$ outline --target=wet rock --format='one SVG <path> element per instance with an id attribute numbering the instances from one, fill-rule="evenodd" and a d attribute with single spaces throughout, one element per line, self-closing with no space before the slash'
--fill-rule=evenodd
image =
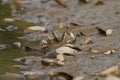
<path id="1" fill-rule="evenodd" d="M 2 20 L 5 22 L 14 22 L 14 19 L 10 18 L 6 18 Z"/>
<path id="2" fill-rule="evenodd" d="M 15 58 L 14 61 L 23 63 L 28 65 L 32 65 L 38 61 L 39 61 L 40 63 L 41 59 L 40 57 L 31 56 L 27 56 L 29 57 L 25 57 Z"/>
<path id="3" fill-rule="evenodd" d="M 5 28 L 9 31 L 13 31 L 18 29 L 18 27 L 11 25 L 9 25 L 9 26 Z"/>
<path id="4" fill-rule="evenodd" d="M 21 48 L 22 46 L 20 42 L 15 42 L 13 43 L 16 47 Z"/>
<path id="5" fill-rule="evenodd" d="M 95 0 L 95 5 L 103 5 L 104 4 L 103 1 L 99 0 Z"/>
<path id="6" fill-rule="evenodd" d="M 25 72 L 24 74 L 25 80 L 50 80 L 50 78 L 48 74 L 44 72 Z"/>
<path id="7" fill-rule="evenodd" d="M 15 73 L 5 72 L 5 74 L 0 75 L 0 77 L 7 78 L 23 78 L 23 76 L 24 75 Z"/>
<path id="8" fill-rule="evenodd" d="M 65 61 L 64 55 L 62 54 L 58 54 L 56 58 L 57 59 L 60 61 Z"/>
<path id="9" fill-rule="evenodd" d="M 37 31 L 43 32 L 47 32 L 47 29 L 45 27 L 37 26 L 30 26 L 32 27 L 28 27 L 28 28 L 24 30 L 24 33 L 31 33 Z"/>
<path id="10" fill-rule="evenodd" d="M 34 33 L 25 34 L 24 36 L 18 37 L 16 38 L 29 41 L 33 41 L 45 39 L 47 35 L 47 33 L 43 34 L 45 33 L 37 32 L 32 32 Z"/>
<path id="11" fill-rule="evenodd" d="M 7 45 L 3 44 L 0 44 L 0 50 L 3 50 L 7 48 Z"/>
<path id="12" fill-rule="evenodd" d="M 97 47 L 92 47 L 91 50 L 93 53 L 99 53 L 108 54 L 112 54 L 116 52 L 117 51 L 113 48 L 111 47 L 99 46 L 95 46 Z"/>
<path id="13" fill-rule="evenodd" d="M 1 28 L 0 27 L 0 31 L 7 31 L 5 29 Z"/>
<path id="14" fill-rule="evenodd" d="M 61 47 L 56 49 L 56 52 L 60 54 L 60 53 L 63 54 L 71 55 L 75 56 L 78 51 L 69 47 L 68 47 L 64 46 L 66 47 Z"/>

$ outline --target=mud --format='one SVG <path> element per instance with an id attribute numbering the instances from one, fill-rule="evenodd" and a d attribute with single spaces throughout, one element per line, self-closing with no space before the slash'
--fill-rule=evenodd
<path id="1" fill-rule="evenodd" d="M 44 1 L 40 0 L 31 0 L 30 4 L 21 4 L 25 9 L 26 10 L 25 13 L 20 16 L 17 15 L 14 17 L 20 19 L 18 20 L 23 20 L 25 21 L 34 23 L 36 25 L 43 26 L 50 30 L 54 30 L 60 36 L 63 30 L 59 29 L 60 24 L 64 23 L 69 29 L 71 31 L 76 35 L 77 39 L 77 40 L 75 44 L 76 45 L 83 51 L 80 51 L 74 59 L 70 57 L 69 59 L 68 57 L 68 61 L 66 61 L 64 66 L 52 68 L 45 68 L 45 71 L 60 71 L 66 72 L 73 75 L 78 75 L 94 73 L 100 72 L 110 67 L 115 65 L 119 65 L 120 67 L 120 49 L 119 51 L 120 45 L 120 30 L 120 4 L 119 6 L 120 1 L 118 0 L 103 0 L 104 4 L 105 5 L 94 5 L 94 2 L 91 1 L 90 3 L 86 4 L 82 4 L 78 3 L 78 0 L 64 0 L 64 2 L 67 6 L 67 8 L 65 8 L 59 5 L 53 0 L 48 0 Z M 113 29 L 113 33 L 109 35 L 105 36 L 101 35 L 97 29 L 95 28 L 98 27 L 99 27 L 103 29 Z M 34 39 L 35 35 L 38 35 L 36 40 L 40 40 L 42 35 L 50 34 L 48 33 L 42 34 L 35 32 L 37 33 L 26 34 L 29 35 L 30 35 L 30 38 Z M 105 55 L 103 51 L 105 51 L 103 49 L 110 48 L 108 47 L 115 49 L 115 53 L 109 55 Z M 94 53 L 89 49 L 97 47 L 103 48 L 102 51 L 98 53 Z M 80 45 L 84 42 L 84 40 L 88 38 L 90 38 L 93 42 L 93 44 Z M 32 66 L 31 71 L 41 71 L 40 68 L 34 67 L 33 68 Z M 24 39 L 29 41 L 29 36 L 27 36 Z M 81 35 L 80 33 L 81 32 L 85 35 Z M 75 24 L 70 24 L 73 23 Z"/>

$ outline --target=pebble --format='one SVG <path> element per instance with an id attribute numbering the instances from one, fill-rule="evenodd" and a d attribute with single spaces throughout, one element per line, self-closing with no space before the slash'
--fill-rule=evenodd
<path id="1" fill-rule="evenodd" d="M 0 44 L 0 50 L 3 50 L 7 48 L 8 47 L 4 44 Z"/>
<path id="2" fill-rule="evenodd" d="M 14 22 L 14 19 L 10 18 L 6 18 L 2 20 L 5 22 Z"/>
<path id="3" fill-rule="evenodd" d="M 24 33 L 31 33 L 35 31 L 46 32 L 47 32 L 47 29 L 45 27 L 37 26 L 30 26 L 32 27 L 28 27 L 28 28 L 24 30 Z"/>
<path id="4" fill-rule="evenodd" d="M 15 42 L 13 43 L 16 47 L 21 48 L 22 46 L 20 42 Z"/>

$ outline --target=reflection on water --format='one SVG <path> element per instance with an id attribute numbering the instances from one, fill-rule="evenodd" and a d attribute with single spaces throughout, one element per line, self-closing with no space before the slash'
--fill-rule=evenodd
<path id="1" fill-rule="evenodd" d="M 23 52 L 24 53 L 25 52 L 21 49 L 23 48 L 18 48 L 13 45 L 13 43 L 18 41 L 19 42 L 23 43 L 25 41 L 19 40 L 15 37 L 17 37 L 23 35 L 22 31 L 27 27 L 33 25 L 32 23 L 29 23 L 22 20 L 22 22 L 19 18 L 19 20 L 15 18 L 17 17 L 21 17 L 19 16 L 21 15 L 23 11 L 22 11 L 24 7 L 23 7 L 18 4 L 22 1 L 25 1 L 23 0 L 0 0 L 0 28 L 3 29 L 4 29 L 4 31 L 0 31 L 0 46 L 1 44 L 5 44 L 10 45 L 4 50 L 0 51 L 0 75 L 6 72 L 10 72 L 17 73 L 21 70 L 12 66 L 12 65 L 19 64 L 15 62 L 13 62 L 13 60 L 14 58 L 24 56 Z M 18 29 L 14 31 L 10 31 L 5 28 L 11 25 L 14 26 L 16 26 Z M 22 79 L 8 79 L 0 78 L 0 80 L 24 80 Z M 14 21 L 10 22 L 5 22 L 4 19 L 12 19 L 10 20 L 14 19 Z"/>

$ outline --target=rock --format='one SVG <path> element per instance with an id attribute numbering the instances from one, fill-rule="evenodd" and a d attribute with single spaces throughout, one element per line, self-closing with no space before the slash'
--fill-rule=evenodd
<path id="1" fill-rule="evenodd" d="M 103 53 L 108 55 L 111 54 L 115 53 L 117 51 L 113 48 L 111 47 L 99 46 L 95 46 L 97 47 L 92 47 L 91 50 L 93 53 Z"/>
<path id="2" fill-rule="evenodd" d="M 2 75 L 0 75 L 0 77 L 7 78 L 23 78 L 23 75 L 21 74 L 12 73 L 8 72 L 4 72 L 6 73 Z"/>
<path id="3" fill-rule="evenodd" d="M 57 59 L 60 61 L 65 61 L 65 59 L 63 55 L 64 54 L 58 54 L 56 58 Z"/>
<path id="4" fill-rule="evenodd" d="M 14 22 L 14 19 L 10 18 L 6 18 L 2 20 L 5 22 Z"/>
<path id="5" fill-rule="evenodd" d="M 101 35 L 107 36 L 112 34 L 113 33 L 113 29 L 106 29 L 99 27 L 97 27 L 98 30 Z"/>
<path id="6" fill-rule="evenodd" d="M 30 56 L 26 57 L 28 56 L 25 57 L 15 58 L 14 61 L 19 62 L 21 62 L 28 65 L 33 65 L 35 62 L 40 61 L 41 61 L 41 58 L 40 57 L 32 56 Z"/>
<path id="7" fill-rule="evenodd" d="M 87 39 L 82 43 L 80 44 L 82 45 L 93 44 L 93 41 L 92 40 L 88 38 L 89 39 Z"/>
<path id="8" fill-rule="evenodd" d="M 21 48 L 22 46 L 20 42 L 15 42 L 13 43 L 16 47 Z"/>
<path id="9" fill-rule="evenodd" d="M 37 31 L 43 32 L 47 32 L 47 29 L 45 27 L 37 26 L 30 26 L 32 27 L 28 27 L 28 28 L 24 30 L 24 33 L 31 33 Z"/>
<path id="10" fill-rule="evenodd" d="M 9 26 L 5 28 L 9 31 L 13 31 L 18 29 L 18 28 L 12 25 L 9 25 Z"/>
<path id="11" fill-rule="evenodd" d="M 31 68 L 31 66 L 19 65 L 13 65 L 13 67 L 16 67 L 22 69 L 27 69 L 27 70 Z"/>
<path id="12" fill-rule="evenodd" d="M 7 48 L 7 45 L 3 44 L 0 44 L 0 50 L 3 50 Z"/>
<path id="13" fill-rule="evenodd" d="M 48 67 L 48 65 L 53 66 L 63 66 L 64 64 L 64 63 L 56 59 L 44 58 L 43 60 L 42 58 L 42 63 L 43 65 L 47 65 Z"/>
<path id="14" fill-rule="evenodd" d="M 7 31 L 5 30 L 1 28 L 0 27 L 0 31 Z"/>
<path id="15" fill-rule="evenodd" d="M 24 75 L 25 80 L 50 80 L 50 78 L 48 74 L 44 72 L 25 72 Z"/>
<path id="16" fill-rule="evenodd" d="M 63 54 L 71 55 L 75 56 L 77 52 L 78 51 L 69 47 L 64 46 L 66 47 L 61 47 L 56 49 L 56 52 L 60 54 L 60 53 Z"/>

